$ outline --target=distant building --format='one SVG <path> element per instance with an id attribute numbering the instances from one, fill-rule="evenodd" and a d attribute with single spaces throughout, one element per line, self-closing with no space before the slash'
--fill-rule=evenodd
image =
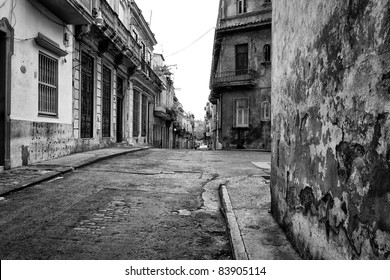
<path id="1" fill-rule="evenodd" d="M 224 148 L 241 148 L 270 149 L 271 145 L 270 131 L 271 127 L 270 117 L 271 89 L 271 20 L 272 8 L 271 1 L 261 0 L 220 0 L 219 12 L 214 42 L 210 85 L 211 93 L 209 98 L 210 102 L 216 106 L 218 123 L 217 124 L 217 134 L 216 142 Z"/>
<path id="2" fill-rule="evenodd" d="M 218 123 L 217 116 L 216 106 L 209 102 L 208 101 L 205 107 L 205 140 L 207 143 L 209 148 L 212 149 L 220 149 L 221 147 L 217 145 L 218 141 L 217 140 L 218 138 L 217 121 Z"/>
<path id="3" fill-rule="evenodd" d="M 162 54 L 154 54 L 153 64 L 153 68 L 159 77 L 163 84 L 162 91 L 156 94 L 154 108 L 154 127 L 153 144 L 155 147 L 166 148 L 173 148 L 173 122 L 175 119 L 175 115 L 173 111 L 174 98 L 175 94 L 173 83 L 171 77 L 172 73 L 170 72 L 168 68 L 165 64 L 165 60 Z"/>
<path id="4" fill-rule="evenodd" d="M 140 47 L 141 53 L 140 58 L 141 64 L 141 68 L 137 70 L 131 78 L 133 93 L 133 98 L 130 102 L 130 106 L 133 118 L 131 129 L 130 143 L 134 145 L 152 145 L 154 137 L 153 124 L 154 126 L 154 120 L 155 98 L 163 91 L 163 85 L 161 80 L 152 68 L 153 48 L 157 43 L 155 37 L 137 5 L 134 1 L 128 1 L 131 7 L 130 30 L 131 34 Z"/>

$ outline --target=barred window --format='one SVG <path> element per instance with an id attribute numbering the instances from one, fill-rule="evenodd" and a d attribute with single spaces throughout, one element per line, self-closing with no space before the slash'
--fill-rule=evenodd
<path id="1" fill-rule="evenodd" d="M 147 135 L 147 122 L 148 104 L 147 97 L 144 95 L 142 95 L 142 121 L 142 125 L 141 136 L 144 137 Z"/>
<path id="2" fill-rule="evenodd" d="M 38 108 L 39 114 L 56 116 L 58 112 L 57 113 L 58 87 L 58 60 L 51 57 L 43 53 L 39 52 L 39 69 L 38 92 Z"/>
<path id="3" fill-rule="evenodd" d="M 111 70 L 108 68 L 104 66 L 103 69 L 103 79 L 102 84 L 103 88 L 102 101 L 102 136 L 105 137 L 110 137 L 111 135 Z"/>
<path id="4" fill-rule="evenodd" d="M 138 91 L 134 90 L 133 107 L 133 137 L 138 137 L 140 132 L 140 125 L 139 121 L 140 107 L 139 109 L 140 103 L 140 94 Z"/>

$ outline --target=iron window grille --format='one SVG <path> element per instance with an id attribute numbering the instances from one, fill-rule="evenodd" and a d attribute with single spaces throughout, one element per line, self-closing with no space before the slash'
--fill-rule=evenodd
<path id="1" fill-rule="evenodd" d="M 111 72 L 109 68 L 105 67 L 103 67 L 103 94 L 102 115 L 102 136 L 105 137 L 110 137 L 111 125 Z"/>
<path id="2" fill-rule="evenodd" d="M 133 107 L 133 137 L 137 137 L 139 136 L 140 128 L 139 120 L 140 108 L 139 109 L 140 103 L 140 94 L 138 91 L 134 90 Z"/>
<path id="3" fill-rule="evenodd" d="M 94 112 L 94 57 L 89 56 L 86 52 L 82 52 L 81 57 L 81 85 L 80 118 L 80 138 L 93 138 Z"/>
<path id="4" fill-rule="evenodd" d="M 142 95 L 142 121 L 142 127 L 141 136 L 144 137 L 146 136 L 147 132 L 147 116 L 148 106 L 147 97 L 144 95 Z"/>
<path id="5" fill-rule="evenodd" d="M 45 115 L 56 116 L 58 115 L 58 60 L 47 55 L 39 51 L 39 68 L 38 91 L 39 96 L 38 99 L 38 110 L 39 114 Z"/>

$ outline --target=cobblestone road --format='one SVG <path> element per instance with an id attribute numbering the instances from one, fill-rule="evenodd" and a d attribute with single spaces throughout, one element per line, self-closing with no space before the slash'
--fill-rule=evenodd
<path id="1" fill-rule="evenodd" d="M 148 150 L 114 158 L 83 168 L 48 182 L 40 184 L 6 196 L 0 204 L 0 259 L 231 259 L 231 253 L 223 218 L 219 211 L 218 188 L 224 177 L 239 174 L 255 175 L 259 172 L 249 161 L 259 161 L 262 153 L 239 152 Z"/>

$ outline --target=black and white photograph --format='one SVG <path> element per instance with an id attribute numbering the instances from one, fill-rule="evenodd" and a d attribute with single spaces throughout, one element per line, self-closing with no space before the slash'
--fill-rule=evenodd
<path id="1" fill-rule="evenodd" d="M 356 279 L 383 277 L 390 260 L 390 0 L 14 0 L 0 0 L 0 254 L 2 279 L 211 279 L 326 279 L 338 276 Z"/>

